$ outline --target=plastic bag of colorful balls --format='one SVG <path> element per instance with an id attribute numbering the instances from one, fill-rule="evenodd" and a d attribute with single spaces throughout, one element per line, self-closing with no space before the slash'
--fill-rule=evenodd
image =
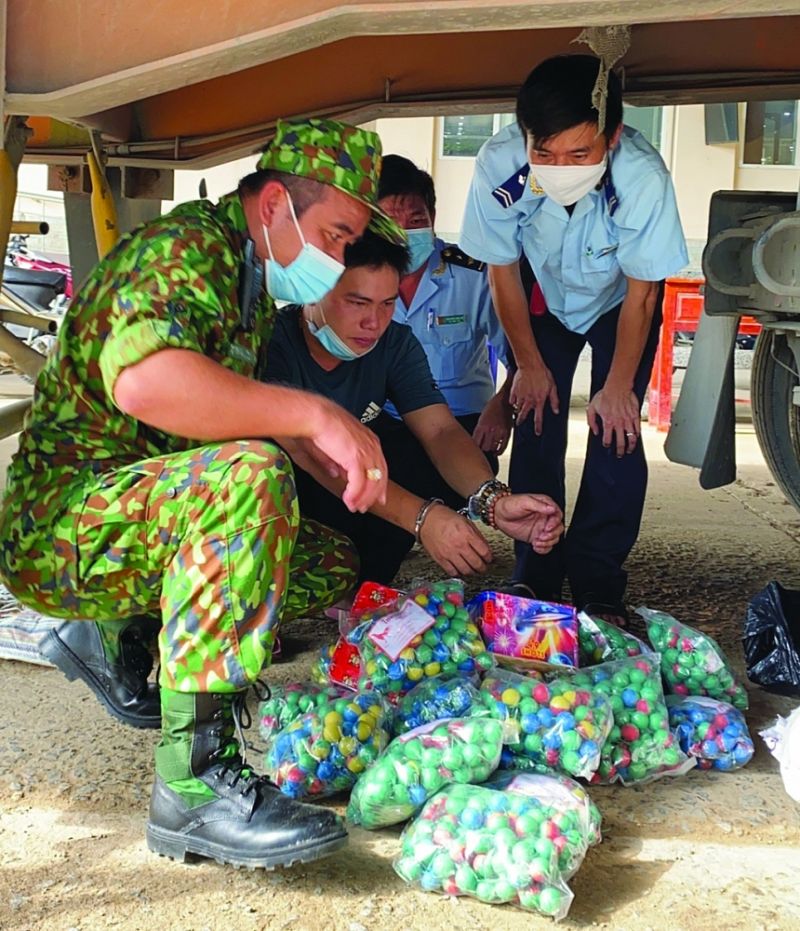
<path id="1" fill-rule="evenodd" d="M 661 656 L 661 670 L 667 692 L 683 696 L 705 696 L 729 703 L 741 710 L 746 710 L 749 704 L 746 690 L 737 679 L 722 650 L 714 639 L 698 630 L 682 623 L 667 613 L 642 607 L 635 612 L 645 620 L 649 639 Z"/>
<path id="2" fill-rule="evenodd" d="M 351 789 L 358 778 L 378 757 L 390 740 L 392 714 L 383 697 L 377 692 L 358 692 L 306 683 L 297 683 L 274 690 L 270 698 L 259 706 L 260 733 L 266 744 L 265 771 L 282 792 L 294 798 L 326 796 Z"/>
<path id="3" fill-rule="evenodd" d="M 498 768 L 506 727 L 506 723 L 487 717 L 465 718 L 450 718 L 414 729 L 396 738 L 369 769 L 359 779 L 352 793 L 347 811 L 348 821 L 372 830 L 408 820 L 437 792 L 450 783 L 482 783 Z"/>
<path id="4" fill-rule="evenodd" d="M 398 736 L 425 725 L 447 718 L 467 717 L 481 712 L 482 706 L 479 690 L 480 681 L 477 675 L 471 676 L 447 676 L 443 675 L 423 680 L 399 699 L 395 709 L 393 725 L 393 733 Z"/>
<path id="5" fill-rule="evenodd" d="M 582 611 L 577 614 L 581 665 L 584 666 L 619 660 L 652 652 L 648 645 L 631 633 L 623 630 L 609 623 L 600 617 L 591 615 Z"/>
<path id="6" fill-rule="evenodd" d="M 443 675 L 449 677 L 457 675 L 468 676 L 491 668 L 493 661 L 485 646 L 479 630 L 464 608 L 464 585 L 460 580 L 453 579 L 424 585 L 407 594 L 400 593 L 396 600 L 381 604 L 373 611 L 362 612 L 345 636 L 348 645 L 357 647 L 359 654 L 357 688 L 373 689 L 385 695 L 393 704 L 420 682 Z M 321 669 L 319 662 L 314 678 L 319 679 L 326 675 L 334 679 L 334 650 L 330 655 L 327 670 Z M 320 665 L 325 666 L 324 654 Z"/>
<path id="7" fill-rule="evenodd" d="M 581 682 L 573 675 L 558 676 L 546 682 L 498 668 L 484 677 L 479 695 L 483 707 L 490 716 L 515 723 L 516 735 L 503 751 L 502 766 L 521 770 L 529 765 L 544 765 L 574 776 L 591 778 L 600 766 L 602 748 L 614 725 L 611 702 L 606 694 L 593 688 L 589 681 Z"/>
<path id="8" fill-rule="evenodd" d="M 675 733 L 683 751 L 696 759 L 699 768 L 729 771 L 742 768 L 754 755 L 754 745 L 742 713 L 728 703 L 705 697 L 684 697 L 672 695 L 667 697 L 670 726 Z"/>
<path id="9" fill-rule="evenodd" d="M 621 782 L 625 785 L 644 782 L 665 776 L 682 774 L 694 766 L 695 760 L 683 753 L 669 726 L 668 713 L 662 689 L 659 654 L 648 654 L 579 669 L 571 677 L 573 688 L 590 691 L 594 695 L 606 695 L 613 711 L 613 724 L 602 746 L 599 765 L 591 781 L 605 783 Z"/>
<path id="10" fill-rule="evenodd" d="M 406 827 L 401 836 L 401 851 L 394 863 L 395 870 L 405 881 L 419 885 L 424 890 L 455 896 L 467 895 L 492 904 L 508 903 L 558 919 L 566 916 L 574 896 L 566 883 L 580 865 L 592 840 L 599 840 L 599 825 L 580 798 L 531 785 L 520 792 L 516 787 L 527 775 L 512 774 L 508 783 L 498 783 L 501 787 L 450 784 L 428 801 L 417 818 Z"/>

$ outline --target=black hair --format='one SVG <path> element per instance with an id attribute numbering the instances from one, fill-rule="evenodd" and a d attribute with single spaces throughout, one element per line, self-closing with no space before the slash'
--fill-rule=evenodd
<path id="1" fill-rule="evenodd" d="M 389 266 L 395 269 L 401 277 L 404 275 L 409 261 L 409 253 L 405 245 L 393 243 L 368 229 L 360 239 L 353 243 L 346 246 L 344 254 L 344 263 L 347 269 L 362 267 L 377 268 Z"/>
<path id="2" fill-rule="evenodd" d="M 270 169 L 257 169 L 239 180 L 238 189 L 240 195 L 257 195 L 269 181 L 276 181 L 283 185 L 289 193 L 298 219 L 310 206 L 323 200 L 329 190 L 330 186 L 318 181 L 289 173 Z"/>
<path id="3" fill-rule="evenodd" d="M 434 183 L 430 174 L 416 166 L 411 160 L 399 155 L 390 154 L 383 158 L 378 182 L 377 199 L 394 196 L 419 196 L 432 216 L 435 212 L 436 200 Z"/>
<path id="4" fill-rule="evenodd" d="M 546 60 L 531 71 L 518 93 L 516 109 L 517 122 L 528 144 L 529 138 L 540 143 L 563 131 L 587 122 L 598 122 L 599 116 L 591 101 L 592 91 L 598 74 L 600 59 L 589 55 L 561 55 Z M 622 89 L 618 76 L 611 71 L 609 75 L 605 123 L 601 130 L 609 141 L 622 121 Z"/>

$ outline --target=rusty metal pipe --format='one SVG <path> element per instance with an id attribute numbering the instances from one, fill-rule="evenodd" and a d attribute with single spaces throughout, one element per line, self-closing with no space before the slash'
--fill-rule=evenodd
<path id="1" fill-rule="evenodd" d="M 12 235 L 46 235 L 50 228 L 48 223 L 44 221 L 12 221 L 10 231 Z"/>
<path id="2" fill-rule="evenodd" d="M 4 327 L 0 325 L 0 351 L 10 356 L 14 364 L 25 374 L 35 379 L 43 367 L 46 360 L 45 356 L 37 352 L 31 348 Z"/>
<path id="3" fill-rule="evenodd" d="M 23 427 L 25 417 L 31 406 L 31 399 L 19 399 L 7 404 L 0 409 L 0 438 L 5 438 L 21 431 Z"/>
<path id="4" fill-rule="evenodd" d="M 25 327 L 30 327 L 38 330 L 44 333 L 55 334 L 58 328 L 58 324 L 56 320 L 52 318 L 48 318 L 0 306 L 0 321 Z"/>

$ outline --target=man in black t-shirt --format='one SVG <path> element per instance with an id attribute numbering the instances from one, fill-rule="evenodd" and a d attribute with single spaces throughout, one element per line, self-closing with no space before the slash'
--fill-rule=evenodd
<path id="1" fill-rule="evenodd" d="M 458 576 L 484 571 L 493 557 L 490 548 L 473 521 L 480 519 L 515 539 L 529 542 L 537 552 L 548 552 L 562 534 L 562 513 L 548 497 L 533 495 L 510 495 L 506 486 L 496 480 L 481 450 L 452 414 L 432 378 L 424 351 L 409 327 L 391 321 L 401 276 L 407 260 L 406 249 L 368 234 L 345 250 L 346 270 L 335 287 L 318 304 L 286 308 L 279 317 L 261 367 L 261 378 L 316 392 L 334 400 L 367 425 L 375 425 L 387 400 L 391 401 L 444 480 L 468 502 L 472 520 L 432 498 L 428 500 L 391 482 L 392 462 L 388 461 L 390 477 L 386 503 L 373 506 L 367 514 L 351 513 L 339 499 L 342 480 L 333 466 L 327 475 L 319 465 L 287 447 L 294 460 L 299 503 L 303 514 L 347 534 L 355 544 L 361 560 L 360 578 L 389 584 L 416 538 L 447 573 Z"/>

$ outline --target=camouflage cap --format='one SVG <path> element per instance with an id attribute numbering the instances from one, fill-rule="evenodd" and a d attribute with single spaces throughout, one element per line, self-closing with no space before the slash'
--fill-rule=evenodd
<path id="1" fill-rule="evenodd" d="M 333 186 L 364 204 L 373 213 L 368 227 L 381 237 L 400 244 L 408 242 L 405 231 L 376 206 L 378 181 L 382 158 L 380 138 L 376 133 L 330 119 L 312 118 L 299 121 L 278 121 L 275 137 L 260 157 L 257 166 L 260 170 L 270 169 L 308 178 Z"/>

